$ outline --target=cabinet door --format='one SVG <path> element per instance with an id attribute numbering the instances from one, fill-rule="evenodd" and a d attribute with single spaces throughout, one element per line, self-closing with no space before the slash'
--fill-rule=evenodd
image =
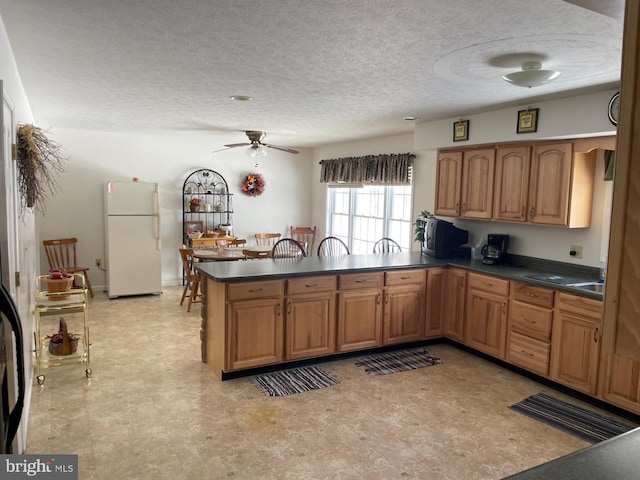
<path id="1" fill-rule="evenodd" d="M 324 293 L 322 294 L 296 295 L 287 297 L 286 336 L 286 359 L 288 360 L 312 357 L 330 354 L 335 352 L 335 293 Z"/>
<path id="2" fill-rule="evenodd" d="M 529 174 L 531 154 L 531 147 L 506 147 L 497 149 L 494 188 L 494 204 L 493 219 L 515 222 L 522 222 L 526 221 L 529 184 Z"/>
<path id="3" fill-rule="evenodd" d="M 445 152 L 438 153 L 436 181 L 436 189 L 435 214 L 452 217 L 457 217 L 460 213 L 460 193 L 462 177 L 462 152 Z"/>
<path id="4" fill-rule="evenodd" d="M 380 290 L 363 289 L 343 292 L 339 293 L 338 308 L 338 320 L 337 351 L 342 352 L 377 347 L 381 345 L 382 329 L 382 294 Z"/>
<path id="5" fill-rule="evenodd" d="M 383 332 L 383 344 L 396 344 L 417 341 L 422 338 L 422 328 L 424 315 L 423 304 L 423 289 L 422 285 L 407 285 L 409 286 L 389 287 L 385 288 Z"/>
<path id="6" fill-rule="evenodd" d="M 447 298 L 445 306 L 445 333 L 447 337 L 460 342 L 464 342 L 464 326 L 465 304 L 466 282 L 466 271 L 457 269 L 449 269 L 446 279 L 447 287 Z"/>
<path id="7" fill-rule="evenodd" d="M 443 336 L 445 331 L 446 308 L 447 288 L 447 269 L 441 268 L 433 268 L 428 270 L 427 277 L 426 309 L 424 338 L 435 338 Z"/>
<path id="8" fill-rule="evenodd" d="M 636 413 L 640 413 L 640 362 L 621 355 L 611 354 L 603 354 L 600 363 L 599 392 L 599 396 L 606 401 Z"/>
<path id="9" fill-rule="evenodd" d="M 495 149 L 484 149 L 486 150 L 468 151 L 463 154 L 462 182 L 461 193 L 461 216 L 466 218 L 489 219 L 492 217 L 494 179 L 495 159 Z"/>
<path id="10" fill-rule="evenodd" d="M 600 322 L 595 321 L 567 313 L 556 311 L 554 315 L 554 321 L 552 338 L 551 379 L 580 391 L 590 394 L 596 394 L 600 341 Z"/>
<path id="11" fill-rule="evenodd" d="M 464 332 L 465 344 L 473 348 L 501 359 L 505 359 L 507 322 L 507 298 L 470 287 L 467 293 L 467 305 Z"/>
<path id="12" fill-rule="evenodd" d="M 572 162 L 572 143 L 563 143 L 561 144 L 537 145 L 533 147 L 530 184 L 528 221 L 534 223 L 556 225 L 568 225 L 568 213 Z"/>
<path id="13" fill-rule="evenodd" d="M 282 298 L 269 299 L 239 301 L 229 305 L 229 313 L 227 329 L 228 360 L 229 370 L 236 370 L 249 368 L 281 362 L 283 360 L 284 342 L 282 306 Z"/>

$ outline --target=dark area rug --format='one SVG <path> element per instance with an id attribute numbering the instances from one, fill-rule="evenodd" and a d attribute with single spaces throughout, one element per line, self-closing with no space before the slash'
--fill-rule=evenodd
<path id="1" fill-rule="evenodd" d="M 339 379 L 319 367 L 314 366 L 310 367 L 304 367 L 275 372 L 258 376 L 253 380 L 259 389 L 269 396 L 284 396 L 329 387 L 340 383 Z"/>
<path id="2" fill-rule="evenodd" d="M 355 363 L 356 366 L 363 367 L 368 374 L 375 375 L 383 375 L 412 370 L 442 363 L 441 359 L 430 353 L 423 347 L 407 349 L 370 355 L 365 357 L 358 358 Z"/>
<path id="3" fill-rule="evenodd" d="M 542 393 L 531 396 L 509 407 L 509 408 L 580 438 L 589 442 L 596 443 L 624 433 L 636 427 L 627 425 L 610 418 L 563 401 Z"/>

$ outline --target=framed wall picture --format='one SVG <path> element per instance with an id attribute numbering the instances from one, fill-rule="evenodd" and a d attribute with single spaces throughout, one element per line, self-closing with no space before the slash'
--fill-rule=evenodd
<path id="1" fill-rule="evenodd" d="M 203 221 L 190 220 L 190 221 L 185 222 L 184 227 L 185 228 L 185 232 L 183 232 L 189 234 L 187 233 L 203 232 Z"/>
<path id="2" fill-rule="evenodd" d="M 539 108 L 531 109 L 527 109 L 518 111 L 517 133 L 531 133 L 537 131 L 538 117 Z"/>
<path id="3" fill-rule="evenodd" d="M 465 141 L 469 139 L 469 128 L 470 120 L 461 120 L 453 123 L 453 141 L 456 142 L 461 141 Z"/>

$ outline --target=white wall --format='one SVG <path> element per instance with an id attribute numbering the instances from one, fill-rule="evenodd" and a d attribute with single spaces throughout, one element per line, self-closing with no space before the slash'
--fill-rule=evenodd
<path id="1" fill-rule="evenodd" d="M 470 121 L 469 141 L 453 143 L 452 138 L 453 124 L 458 118 L 416 124 L 414 147 L 415 151 L 423 151 L 423 157 L 428 158 L 429 176 L 423 177 L 416 175 L 416 184 L 431 182 L 435 177 L 435 157 L 437 149 L 454 146 L 461 147 L 498 142 L 526 142 L 534 140 L 601 136 L 601 147 L 606 148 L 615 148 L 615 129 L 608 120 L 607 109 L 609 100 L 616 90 L 607 90 L 600 92 L 533 104 L 464 117 Z M 602 234 L 606 227 L 603 223 L 608 217 L 603 209 L 610 208 L 609 198 L 611 189 L 602 179 L 604 174 L 603 157 L 599 156 L 597 162 L 591 227 L 584 229 L 570 229 L 499 222 L 454 219 L 455 224 L 470 231 L 470 243 L 484 242 L 487 233 L 504 233 L 510 235 L 510 253 L 595 267 L 599 267 L 607 236 Z M 539 108 L 538 132 L 516 135 L 517 112 L 527 107 Z M 579 259 L 569 256 L 570 245 L 583 246 L 583 258 Z"/>
<path id="2" fill-rule="evenodd" d="M 226 179 L 233 197 L 233 213 L 234 234 L 252 243 L 254 232 L 281 232 L 284 236 L 292 224 L 306 225 L 311 223 L 311 150 L 302 149 L 297 156 L 271 149 L 256 169 L 254 161 L 246 156 L 242 147 L 211 154 L 218 147 L 204 134 L 184 133 L 180 136 L 128 134 L 83 131 L 64 129 L 51 129 L 52 138 L 60 144 L 68 158 L 65 172 L 59 179 L 61 193 L 52 195 L 48 202 L 46 216 L 38 216 L 39 240 L 73 236 L 79 239 L 79 262 L 90 267 L 90 278 L 95 290 L 105 289 L 105 274 L 95 266 L 95 258 L 105 259 L 104 246 L 103 185 L 110 180 L 130 180 L 136 176 L 141 181 L 159 183 L 162 225 L 162 284 L 181 284 L 182 272 L 178 249 L 182 242 L 182 188 L 185 178 L 194 170 L 205 168 L 217 171 Z M 249 197 L 241 193 L 240 187 L 245 175 L 255 172 L 262 173 L 266 182 L 265 192 L 259 197 Z M 46 272 L 49 266 L 43 254 L 40 264 L 41 271 Z"/>
<path id="3" fill-rule="evenodd" d="M 30 386 L 33 381 L 32 356 L 34 321 L 33 313 L 35 276 L 37 271 L 38 255 L 36 240 L 34 215 L 30 212 L 26 212 L 19 222 L 17 232 L 17 239 L 18 251 L 13 252 L 16 256 L 18 269 L 22 280 L 21 285 L 17 290 L 16 304 L 21 318 L 24 339 L 23 350 L 25 361 L 25 380 L 26 386 L 24 411 L 21 425 L 17 435 L 18 447 L 18 452 L 22 453 L 26 445 L 26 439 L 31 392 Z M 3 87 L 3 98 L 8 100 L 14 111 L 14 124 L 32 123 L 33 119 L 31 109 L 22 84 L 4 26 L 0 17 L 0 77 Z M 3 199 L 1 208 L 6 208 L 7 202 Z M 7 228 L 4 224 L 0 228 Z"/>

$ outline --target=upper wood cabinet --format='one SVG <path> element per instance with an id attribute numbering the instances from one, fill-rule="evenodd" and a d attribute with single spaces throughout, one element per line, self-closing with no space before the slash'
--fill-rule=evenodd
<path id="1" fill-rule="evenodd" d="M 490 219 L 513 222 L 522 222 L 578 228 L 590 226 L 593 197 L 594 179 L 597 148 L 586 152 L 573 152 L 573 142 L 554 142 L 552 143 L 499 145 L 494 148 L 458 151 L 444 151 L 439 153 L 436 187 L 436 215 L 455 216 L 473 219 Z"/>
<path id="2" fill-rule="evenodd" d="M 495 148 L 481 150 L 465 151 L 463 155 L 462 181 L 461 196 L 461 216 L 466 218 L 485 219 L 490 219 L 492 216 L 492 211 L 495 159 Z"/>
<path id="3" fill-rule="evenodd" d="M 528 217 L 530 223 L 550 225 L 567 226 L 571 228 L 590 227 L 595 169 L 596 151 L 573 153 L 573 144 L 567 143 L 534 145 L 533 150 L 530 174 Z"/>
<path id="4" fill-rule="evenodd" d="M 495 165 L 495 148 L 477 150 L 440 152 L 438 156 L 436 190 L 436 198 L 435 213 L 439 215 L 481 219 L 490 219 L 492 215 L 493 189 L 493 181 Z"/>
<path id="5" fill-rule="evenodd" d="M 459 216 L 460 212 L 460 194 L 462 178 L 463 159 L 463 155 L 461 151 L 445 151 L 439 153 L 437 161 L 436 188 L 435 214 L 452 217 Z"/>
<path id="6" fill-rule="evenodd" d="M 494 204 L 493 219 L 515 222 L 525 222 L 527 218 L 527 211 L 529 187 L 529 175 L 531 159 L 531 146 L 506 146 L 497 148 L 494 189 Z"/>

